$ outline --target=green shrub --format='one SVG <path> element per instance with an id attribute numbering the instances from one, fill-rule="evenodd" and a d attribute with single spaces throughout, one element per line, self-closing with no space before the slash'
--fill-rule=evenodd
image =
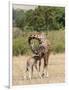
<path id="1" fill-rule="evenodd" d="M 64 42 L 65 44 L 64 31 L 62 30 L 57 31 L 59 30 L 55 31 L 48 31 L 48 33 L 46 32 L 44 33 L 47 33 L 47 37 L 51 43 L 51 46 L 52 50 L 51 48 L 52 52 L 56 53 L 60 53 L 64 52 L 65 48 L 65 46 Z M 32 33 L 34 32 L 22 32 L 22 36 L 14 38 L 13 39 L 13 55 L 17 55 L 21 54 L 19 55 L 27 54 L 31 54 L 32 53 L 28 43 L 28 36 Z M 39 47 L 37 46 L 39 45 L 37 41 L 34 40 L 33 43 L 34 41 L 35 47 Z M 35 44 L 35 42 L 36 42 L 36 43 Z"/>
<path id="2" fill-rule="evenodd" d="M 50 41 L 51 42 L 52 52 L 54 52 L 59 53 L 64 52 L 65 48 L 65 39 L 64 35 L 65 37 L 64 32 L 63 30 L 58 30 L 60 31 L 49 31 L 47 37 Z"/>
<path id="3" fill-rule="evenodd" d="M 13 38 L 16 38 L 22 36 L 22 32 L 19 28 L 15 27 L 13 27 Z"/>
<path id="4" fill-rule="evenodd" d="M 20 37 L 13 40 L 13 55 L 17 55 L 21 54 L 21 55 L 25 54 L 29 54 L 30 51 L 29 46 L 27 41 L 28 40 L 22 37 Z"/>
<path id="5" fill-rule="evenodd" d="M 62 52 L 60 53 L 64 52 L 64 48 L 63 44 L 57 44 L 54 49 L 53 51 L 57 53 Z"/>

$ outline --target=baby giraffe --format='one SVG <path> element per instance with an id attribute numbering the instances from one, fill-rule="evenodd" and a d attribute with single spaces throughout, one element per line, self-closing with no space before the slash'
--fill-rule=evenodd
<path id="1" fill-rule="evenodd" d="M 28 78 L 27 77 L 27 73 L 28 71 L 28 76 L 30 80 L 31 80 L 31 79 L 33 75 L 34 68 L 35 66 L 35 70 L 36 69 L 38 73 L 40 78 L 41 78 L 39 66 L 38 67 L 37 69 L 37 63 L 39 60 L 39 63 L 41 63 L 41 58 L 37 55 L 35 55 L 31 57 L 27 60 L 26 65 L 26 67 L 24 79 Z M 40 64 L 39 64 L 39 65 L 40 65 Z"/>

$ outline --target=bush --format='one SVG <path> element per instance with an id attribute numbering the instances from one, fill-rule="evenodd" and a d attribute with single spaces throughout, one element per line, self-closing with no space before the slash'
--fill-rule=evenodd
<path id="1" fill-rule="evenodd" d="M 62 43 L 60 43 L 56 45 L 53 51 L 57 53 L 62 52 L 60 53 L 64 52 L 64 47 Z"/>
<path id="2" fill-rule="evenodd" d="M 58 30 L 56 31 L 52 30 L 54 31 L 48 31 L 48 33 L 46 32 L 44 33 L 47 33 L 47 37 L 51 43 L 52 52 L 56 53 L 60 53 L 64 52 L 65 48 L 65 44 L 63 43 L 65 43 L 64 32 L 63 30 L 59 30 L 58 32 Z M 13 39 L 13 55 L 17 55 L 21 54 L 19 55 L 27 54 L 31 54 L 32 53 L 30 48 L 28 44 L 28 36 L 33 33 L 35 32 L 22 32 L 22 36 L 14 38 Z M 35 47 L 39 47 L 37 46 L 39 45 L 37 41 L 34 40 L 33 42 L 36 42 Z"/>
<path id="3" fill-rule="evenodd" d="M 20 37 L 15 39 L 14 38 L 13 45 L 13 55 L 20 55 L 18 54 L 22 55 L 25 54 L 29 54 L 30 51 L 29 46 L 27 41 L 28 40 L 22 37 Z"/>
<path id="4" fill-rule="evenodd" d="M 47 37 L 50 41 L 51 42 L 52 52 L 59 53 L 64 52 L 65 48 L 65 44 L 64 31 L 62 30 L 58 30 L 60 31 L 48 31 Z"/>
<path id="5" fill-rule="evenodd" d="M 13 38 L 16 38 L 21 36 L 22 35 L 22 31 L 18 28 L 17 27 L 13 27 Z"/>

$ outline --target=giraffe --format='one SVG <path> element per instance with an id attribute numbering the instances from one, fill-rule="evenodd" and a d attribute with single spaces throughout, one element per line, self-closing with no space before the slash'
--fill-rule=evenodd
<path id="1" fill-rule="evenodd" d="M 50 47 L 51 49 L 50 44 L 50 43 L 46 36 L 45 36 L 44 32 L 37 32 L 39 33 L 35 33 L 29 36 L 28 41 L 29 44 L 32 51 L 35 55 L 36 57 L 38 54 L 39 58 L 38 56 L 39 62 L 39 71 L 40 73 L 41 60 L 43 57 L 44 62 L 42 74 L 42 78 L 44 76 L 48 77 L 48 63 L 50 52 Z M 32 44 L 31 45 L 31 41 L 32 39 L 35 39 L 39 41 L 39 47 L 37 49 L 33 47 L 35 46 Z"/>

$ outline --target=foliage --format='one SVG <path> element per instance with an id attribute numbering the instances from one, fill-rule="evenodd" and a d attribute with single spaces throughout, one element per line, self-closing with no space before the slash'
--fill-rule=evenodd
<path id="1" fill-rule="evenodd" d="M 19 28 L 15 27 L 13 27 L 13 38 L 16 38 L 22 36 L 22 32 Z"/>
<path id="2" fill-rule="evenodd" d="M 27 42 L 27 41 L 26 37 L 17 37 L 19 38 L 15 38 L 13 41 L 13 55 L 17 55 L 15 56 L 20 55 L 32 53 L 30 52 L 32 51 L 28 48 L 30 48 Z"/>
<path id="3" fill-rule="evenodd" d="M 64 45 L 65 40 L 64 35 L 64 30 L 57 31 L 59 30 L 55 31 L 54 30 L 52 31 L 48 31 L 47 37 L 51 43 L 52 52 L 56 53 L 60 53 L 64 52 L 65 48 L 65 43 Z M 31 33 L 35 33 L 33 32 L 27 32 L 29 33 L 25 32 L 22 32 L 22 36 L 14 38 L 13 39 L 13 55 L 18 55 L 22 54 L 20 55 L 27 54 L 31 54 L 31 50 L 28 44 L 28 37 Z M 33 42 L 37 45 L 34 46 L 38 47 L 39 43 L 38 45 L 38 41 L 36 44 L 35 41 Z M 45 34 L 47 33 L 45 32 L 44 32 Z"/>
<path id="4" fill-rule="evenodd" d="M 33 30 L 37 31 L 39 31 L 43 30 L 41 31 L 54 30 L 59 30 L 61 27 L 61 29 L 65 27 L 65 11 L 64 7 L 57 7 L 43 6 L 39 6 L 33 10 L 31 10 L 31 9 L 26 11 L 19 9 L 14 10 L 13 8 L 13 26 L 19 27 L 21 30 L 26 31 L 35 31 Z"/>
<path id="5" fill-rule="evenodd" d="M 47 37 L 50 41 L 51 43 L 52 52 L 59 53 L 60 51 L 60 53 L 64 52 L 65 48 L 65 44 L 63 43 L 65 43 L 65 39 L 64 34 L 65 34 L 63 30 L 59 31 L 58 30 L 56 31 L 49 31 Z"/>
<path id="6" fill-rule="evenodd" d="M 52 52 L 57 52 L 55 53 L 64 52 L 65 47 L 64 43 L 65 39 L 64 41 L 64 36 L 65 20 L 65 8 L 63 7 L 57 7 L 43 6 L 39 6 L 37 7 L 33 10 L 31 9 L 26 11 L 22 9 L 13 9 L 13 15 L 12 20 L 13 18 L 12 22 L 13 20 L 13 55 L 26 54 L 31 54 L 31 52 L 30 48 L 28 44 L 28 36 L 32 33 L 39 31 L 39 32 L 42 31 L 46 33 L 47 37 L 50 41 L 51 42 Z M 38 43 L 34 46 L 38 47 Z"/>

